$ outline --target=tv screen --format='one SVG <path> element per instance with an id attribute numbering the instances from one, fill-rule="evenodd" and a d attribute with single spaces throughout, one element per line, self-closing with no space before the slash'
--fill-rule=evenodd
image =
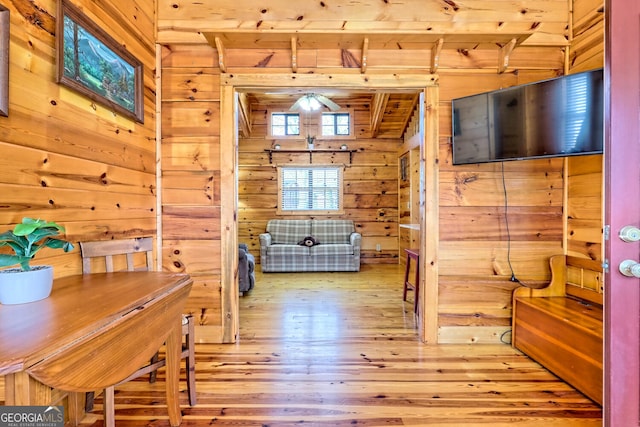
<path id="1" fill-rule="evenodd" d="M 603 70 L 600 69 L 533 83 L 452 100 L 452 145 L 454 165 L 512 160 L 602 153 L 604 133 L 603 114 L 604 99 Z"/>

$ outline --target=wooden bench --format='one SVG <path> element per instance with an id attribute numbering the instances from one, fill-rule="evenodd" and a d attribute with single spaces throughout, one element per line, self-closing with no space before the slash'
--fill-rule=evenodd
<path id="1" fill-rule="evenodd" d="M 549 286 L 538 289 L 520 286 L 513 293 L 512 346 L 523 352 L 594 401 L 602 405 L 603 381 L 603 272 L 600 262 L 571 256 L 560 255 L 551 257 L 550 262 L 552 277 Z"/>

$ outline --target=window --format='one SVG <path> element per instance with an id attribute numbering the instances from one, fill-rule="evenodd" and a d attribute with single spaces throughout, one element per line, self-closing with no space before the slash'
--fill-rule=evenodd
<path id="1" fill-rule="evenodd" d="M 305 212 L 341 213 L 342 205 L 342 167 L 279 167 L 279 212 L 299 214 Z"/>
<path id="2" fill-rule="evenodd" d="M 351 134 L 350 115 L 349 113 L 322 113 L 321 132 L 322 136 L 348 136 Z"/>
<path id="3" fill-rule="evenodd" d="M 300 136 L 300 117 L 299 113 L 271 113 L 271 120 L 270 125 L 271 135 L 280 137 L 289 136 Z"/>

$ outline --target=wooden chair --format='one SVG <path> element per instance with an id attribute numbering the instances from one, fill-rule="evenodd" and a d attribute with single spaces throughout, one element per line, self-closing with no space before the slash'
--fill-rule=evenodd
<path id="1" fill-rule="evenodd" d="M 407 256 L 404 279 L 403 294 L 403 301 L 406 301 L 407 293 L 408 290 L 414 290 L 414 313 L 418 314 L 419 291 L 420 293 L 419 282 L 419 249 L 414 249 L 404 248 L 405 252 Z M 412 258 L 415 262 L 415 279 L 413 284 L 409 280 L 410 267 Z"/>
<path id="2" fill-rule="evenodd" d="M 83 274 L 91 274 L 94 266 L 99 262 L 104 263 L 104 272 L 125 271 L 148 271 L 154 269 L 153 260 L 153 239 L 149 237 L 117 240 L 86 242 L 80 242 L 83 265 Z M 196 403 L 195 376 L 194 321 L 192 315 L 183 315 L 182 333 L 185 338 L 181 358 L 186 358 L 186 374 L 189 403 L 193 407 Z M 149 382 L 155 382 L 157 368 L 165 366 L 167 360 L 159 358 L 157 352 L 148 365 L 142 367 L 121 383 L 126 382 L 144 375 L 150 374 Z M 114 426 L 114 386 L 104 390 L 104 406 L 105 426 Z M 87 393 L 85 407 L 88 413 L 93 407 L 93 393 Z M 146 258 L 145 264 L 136 267 L 134 263 L 136 254 L 143 254 Z"/>

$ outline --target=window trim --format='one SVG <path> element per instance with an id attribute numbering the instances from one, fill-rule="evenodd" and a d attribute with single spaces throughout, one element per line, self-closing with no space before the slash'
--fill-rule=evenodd
<path id="1" fill-rule="evenodd" d="M 296 216 L 305 215 L 315 216 L 344 215 L 344 167 L 333 164 L 327 164 L 325 165 L 297 165 L 277 166 L 277 179 L 278 199 L 277 214 L 280 215 Z M 284 169 L 336 169 L 338 172 L 338 179 L 339 183 L 338 187 L 338 210 L 282 210 L 283 205 L 282 200 L 283 195 L 282 188 L 282 174 Z"/>
<path id="2" fill-rule="evenodd" d="M 303 138 L 306 133 L 306 130 L 302 115 L 298 112 L 287 111 L 279 110 L 271 110 L 267 109 L 267 139 L 286 139 L 290 140 L 292 139 L 299 140 Z M 272 131 L 272 116 L 275 114 L 296 115 L 297 113 L 299 120 L 299 135 L 274 135 Z"/>
<path id="3" fill-rule="evenodd" d="M 355 127 L 354 126 L 355 117 L 354 116 L 354 108 L 348 108 L 346 109 L 341 109 L 337 111 L 321 111 L 317 119 L 317 125 L 316 140 L 355 140 L 356 138 L 354 131 Z M 349 115 L 349 135 L 322 135 L 322 115 L 325 114 L 345 114 L 345 113 Z"/>

